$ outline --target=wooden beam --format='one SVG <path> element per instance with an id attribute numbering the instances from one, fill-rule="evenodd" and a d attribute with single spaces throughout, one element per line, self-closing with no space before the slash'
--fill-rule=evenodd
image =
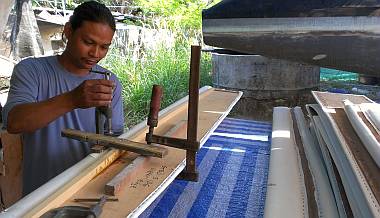
<path id="1" fill-rule="evenodd" d="M 119 138 L 98 134 L 71 129 L 62 130 L 62 136 L 74 139 L 85 142 L 88 142 L 109 147 L 111 147 L 140 154 L 142 155 L 149 156 L 157 157 L 161 158 L 167 154 L 167 149 L 163 147 L 159 146 L 144 144 L 145 143 L 136 142 L 126 139 Z"/>
<path id="2" fill-rule="evenodd" d="M 8 207 L 17 201 L 22 198 L 22 184 L 23 152 L 23 148 L 20 134 L 10 134 L 5 131 L 1 133 L 1 141 L 3 148 L 3 165 L 1 166 L 4 170 L 0 177 L 0 187 L 3 206 Z"/>

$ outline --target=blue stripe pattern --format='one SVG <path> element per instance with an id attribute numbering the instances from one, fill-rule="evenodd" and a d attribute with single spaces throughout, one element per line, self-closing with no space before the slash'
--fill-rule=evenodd
<path id="1" fill-rule="evenodd" d="M 269 164 L 271 129 L 271 122 L 253 121 L 238 119 L 226 118 L 214 132 L 221 133 L 263 136 L 267 136 L 268 140 L 263 141 L 225 136 L 221 134 L 210 137 L 197 154 L 196 164 L 203 167 L 198 168 L 200 178 L 198 183 L 176 180 L 142 213 L 140 217 L 177 217 L 181 214 L 190 217 L 263 217 L 267 181 Z M 179 199 L 183 202 L 186 198 L 186 204 L 176 204 Z M 231 175 L 238 178 L 231 179 Z M 223 183 L 223 187 L 218 186 Z M 218 211 L 213 211 L 216 207 Z M 193 192 L 197 193 L 196 197 Z"/>

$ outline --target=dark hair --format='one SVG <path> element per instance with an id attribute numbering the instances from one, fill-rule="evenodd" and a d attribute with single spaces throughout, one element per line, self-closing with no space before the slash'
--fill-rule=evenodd
<path id="1" fill-rule="evenodd" d="M 111 12 L 104 4 L 94 1 L 88 1 L 81 4 L 77 7 L 75 8 L 72 16 L 71 16 L 69 21 L 73 30 L 75 30 L 81 26 L 84 21 L 88 21 L 108 24 L 114 32 L 116 29 L 115 20 Z"/>

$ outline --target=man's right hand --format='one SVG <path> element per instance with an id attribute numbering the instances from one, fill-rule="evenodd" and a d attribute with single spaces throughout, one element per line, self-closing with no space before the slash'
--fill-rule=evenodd
<path id="1" fill-rule="evenodd" d="M 9 133 L 15 133 L 32 132 L 47 125 L 49 123 L 66 113 L 78 108 L 86 108 L 103 106 L 107 106 L 111 104 L 113 88 L 114 88 L 114 82 L 107 80 L 87 80 L 71 91 L 40 102 L 27 103 L 14 106 L 8 114 L 8 118 L 7 129 Z"/>
<path id="2" fill-rule="evenodd" d="M 83 82 L 83 83 L 73 90 L 69 92 L 71 97 L 74 108 L 86 108 L 103 106 L 107 106 L 111 104 L 113 92 L 115 85 L 113 81 L 101 79 L 96 79 L 92 80 L 87 80 Z"/>

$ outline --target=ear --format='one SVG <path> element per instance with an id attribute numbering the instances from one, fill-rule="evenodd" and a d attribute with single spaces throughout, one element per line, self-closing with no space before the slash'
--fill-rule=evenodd
<path id="1" fill-rule="evenodd" d="M 65 36 L 65 38 L 69 40 L 70 39 L 73 32 L 72 27 L 71 29 L 71 25 L 68 21 L 64 26 L 63 32 Z"/>

